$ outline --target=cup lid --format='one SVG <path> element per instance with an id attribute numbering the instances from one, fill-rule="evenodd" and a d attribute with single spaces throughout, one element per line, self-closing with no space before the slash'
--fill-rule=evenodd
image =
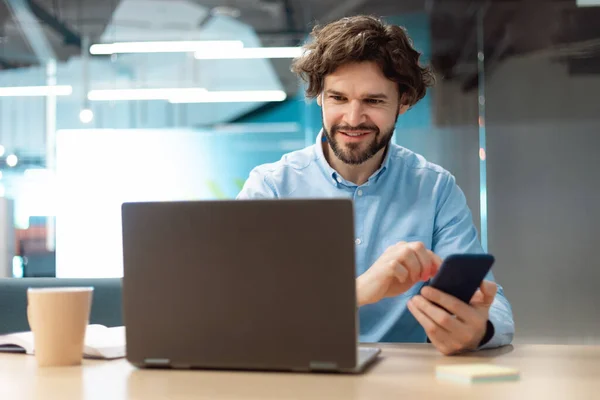
<path id="1" fill-rule="evenodd" d="M 86 292 L 93 291 L 95 287 L 88 287 L 29 287 L 28 292 L 42 293 L 61 292 L 61 293 L 68 292 Z"/>

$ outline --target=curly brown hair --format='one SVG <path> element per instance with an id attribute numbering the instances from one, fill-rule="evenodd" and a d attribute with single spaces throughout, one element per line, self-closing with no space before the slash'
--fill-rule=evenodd
<path id="1" fill-rule="evenodd" d="M 309 84 L 305 94 L 309 98 L 315 98 L 322 92 L 325 76 L 333 72 L 342 65 L 349 63 L 371 61 L 377 63 L 386 77 L 397 83 L 402 104 L 412 106 L 425 96 L 426 89 L 434 84 L 435 80 L 431 67 L 419 65 L 420 53 L 413 48 L 412 42 L 403 27 L 384 23 L 381 19 L 372 16 L 358 15 L 360 16 L 347 17 L 323 26 L 316 25 L 310 34 L 313 40 L 305 45 L 302 56 L 294 60 L 291 70 Z"/>

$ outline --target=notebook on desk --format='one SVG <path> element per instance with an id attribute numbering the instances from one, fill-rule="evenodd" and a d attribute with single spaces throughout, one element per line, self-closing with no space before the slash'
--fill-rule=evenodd
<path id="1" fill-rule="evenodd" d="M 124 357 L 126 351 L 124 327 L 115 327 L 107 328 L 106 326 L 93 324 L 87 326 L 84 344 L 84 357 L 89 358 L 111 359 Z M 34 334 L 30 331 L 0 335 L 0 352 L 19 352 L 32 355 L 35 351 L 34 344 Z"/>
<path id="2" fill-rule="evenodd" d="M 355 285 L 354 227 L 352 201 L 347 199 L 317 200 L 247 200 L 128 203 L 122 205 L 123 253 L 124 268 L 123 285 L 123 302 L 129 361 L 140 367 L 240 369 L 303 371 L 361 372 L 375 359 L 380 349 L 357 347 L 358 325 Z"/>

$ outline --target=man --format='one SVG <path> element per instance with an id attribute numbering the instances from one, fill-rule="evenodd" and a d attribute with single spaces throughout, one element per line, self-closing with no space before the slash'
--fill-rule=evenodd
<path id="1" fill-rule="evenodd" d="M 280 161 L 254 168 L 237 199 L 309 197 L 350 197 L 354 200 L 357 267 L 356 284 L 360 323 L 360 340 L 364 342 L 424 342 L 428 339 L 444 355 L 504 345 L 512 341 L 514 329 L 511 307 L 490 273 L 468 305 L 425 284 L 437 271 L 443 258 L 453 253 L 470 253 L 483 252 L 463 193 L 456 184 L 453 176 L 442 168 L 426 161 L 423 157 L 390 142 L 398 116 L 404 113 L 424 96 L 427 87 L 433 85 L 433 73 L 419 64 L 420 53 L 415 50 L 403 29 L 364 15 L 342 19 L 312 31 L 313 41 L 306 45 L 304 55 L 294 61 L 293 70 L 308 83 L 307 96 L 316 99 L 322 110 L 322 128 L 315 145 L 283 156 Z"/>

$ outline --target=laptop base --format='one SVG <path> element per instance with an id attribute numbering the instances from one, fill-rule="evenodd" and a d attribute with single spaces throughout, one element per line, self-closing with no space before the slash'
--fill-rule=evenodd
<path id="1" fill-rule="evenodd" d="M 340 372 L 349 373 L 361 373 L 365 371 L 368 367 L 376 361 L 377 357 L 381 352 L 381 349 L 373 347 L 359 347 L 358 352 L 357 367 L 350 369 L 341 369 Z"/>

